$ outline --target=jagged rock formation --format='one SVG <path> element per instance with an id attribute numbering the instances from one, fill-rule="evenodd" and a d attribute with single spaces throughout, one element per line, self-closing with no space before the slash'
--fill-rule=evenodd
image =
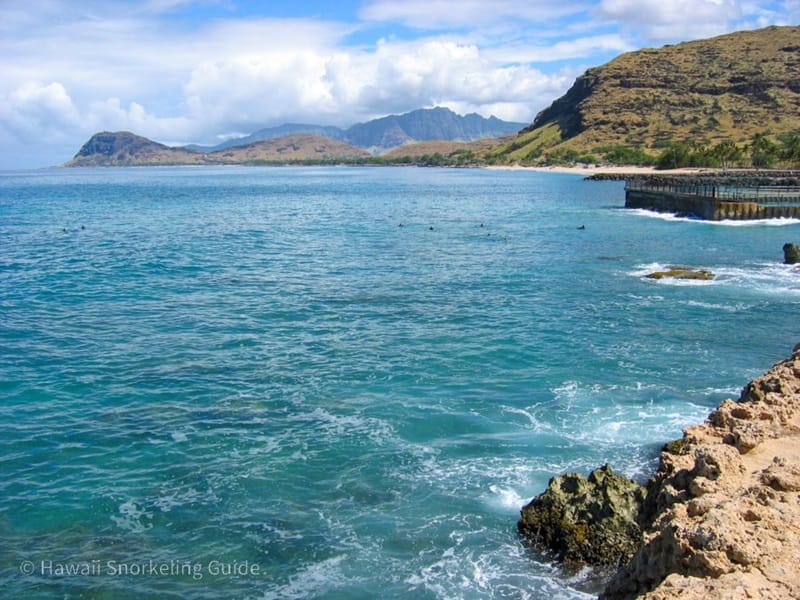
<path id="1" fill-rule="evenodd" d="M 800 598 L 800 385 L 800 344 L 796 345 L 791 357 L 774 365 L 768 372 L 748 383 L 738 401 L 724 400 L 703 424 L 685 430 L 683 438 L 664 445 L 656 474 L 649 481 L 642 501 L 636 484 L 616 474 L 612 483 L 608 467 L 596 470 L 588 480 L 573 474 L 553 479 L 547 491 L 524 508 L 520 529 L 563 559 L 577 559 L 594 564 L 609 564 L 586 541 L 590 536 L 609 537 L 601 529 L 607 525 L 612 535 L 625 523 L 638 547 L 630 561 L 618 569 L 599 598 L 603 600 L 642 598 L 653 600 L 724 598 L 748 598 L 771 599 Z M 608 501 L 610 490 L 631 490 L 631 501 Z M 618 518 L 607 511 L 620 511 Z M 618 556 L 630 556 L 627 549 Z"/>
<path id="2" fill-rule="evenodd" d="M 800 130 L 800 80 L 797 75 L 800 64 L 800 26 L 746 31 L 654 49 L 645 49 L 624 54 L 604 65 L 587 70 L 563 96 L 539 113 L 533 124 L 496 155 L 511 160 L 532 160 L 550 148 L 591 152 L 599 147 L 618 144 L 653 152 L 670 142 L 715 143 L 725 140 L 743 143 L 757 133 L 781 134 Z"/>
<path id="3" fill-rule="evenodd" d="M 800 598 L 800 422 L 800 344 L 789 359 L 780 362 L 745 387 L 738 402 L 726 399 L 704 424 L 687 429 L 683 438 L 665 446 L 658 471 L 648 485 L 648 494 L 639 519 L 645 531 L 645 543 L 629 563 L 617 572 L 600 598 L 611 599 L 642 597 L 652 600 L 674 598 Z"/>
<path id="4" fill-rule="evenodd" d="M 617 565 L 627 561 L 641 544 L 642 532 L 636 520 L 644 497 L 644 488 L 627 478 L 616 473 L 607 465 L 595 470 L 587 478 L 574 472 L 550 479 L 547 490 L 522 508 L 518 527 L 521 533 L 530 539 L 540 548 L 553 553 L 561 560 L 574 564 Z"/>

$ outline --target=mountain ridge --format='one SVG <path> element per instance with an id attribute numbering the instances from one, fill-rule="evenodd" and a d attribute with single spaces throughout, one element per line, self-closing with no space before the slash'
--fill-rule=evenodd
<path id="1" fill-rule="evenodd" d="M 270 139 L 296 134 L 313 134 L 344 142 L 369 151 L 378 154 L 409 143 L 437 140 L 467 142 L 479 139 L 497 137 L 517 132 L 526 127 L 526 123 L 504 121 L 494 116 L 486 118 L 474 113 L 460 115 L 445 107 L 435 107 L 427 109 L 419 109 L 398 115 L 389 115 L 353 125 L 345 129 L 339 127 L 300 123 L 287 123 L 274 127 L 262 128 L 246 136 L 229 140 L 213 146 L 187 145 L 184 149 L 208 153 Z"/>

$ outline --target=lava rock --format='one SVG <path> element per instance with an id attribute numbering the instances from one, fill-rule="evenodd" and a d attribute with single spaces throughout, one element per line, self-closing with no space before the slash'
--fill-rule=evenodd
<path id="1" fill-rule="evenodd" d="M 572 565 L 619 565 L 629 560 L 642 543 L 642 531 L 636 519 L 645 495 L 644 488 L 625 476 L 616 473 L 607 465 L 594 470 L 587 478 L 574 472 L 551 478 L 547 489 L 522 509 L 518 527 L 521 534 L 533 542 L 538 549 L 551 552 L 560 560 Z"/>

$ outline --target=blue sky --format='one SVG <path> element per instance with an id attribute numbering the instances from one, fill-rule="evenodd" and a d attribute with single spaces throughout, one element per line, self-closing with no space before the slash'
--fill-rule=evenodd
<path id="1" fill-rule="evenodd" d="M 214 143 L 264 127 L 293 122 L 346 126 L 388 114 L 444 105 L 462 114 L 473 112 L 525 123 L 567 90 L 577 75 L 626 51 L 702 38 L 738 30 L 800 23 L 800 0 L 389 0 L 284 1 L 224 0 L 0 0 L 0 169 L 50 166 L 69 160 L 94 131 L 128 130 L 168 144 Z"/>

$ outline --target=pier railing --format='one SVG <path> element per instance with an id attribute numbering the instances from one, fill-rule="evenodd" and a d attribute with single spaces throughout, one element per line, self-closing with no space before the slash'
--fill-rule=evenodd
<path id="1" fill-rule="evenodd" d="M 740 220 L 786 218 L 800 219 L 800 185 L 794 180 L 784 181 L 724 178 L 697 177 L 669 178 L 657 177 L 633 177 L 626 180 L 626 208 L 640 208 L 691 216 L 709 220 Z"/>
<path id="2" fill-rule="evenodd" d="M 645 179 L 631 179 L 626 181 L 626 191 L 630 190 L 675 195 L 691 196 L 725 202 L 754 202 L 764 206 L 771 205 L 795 205 L 800 206 L 800 186 L 778 186 L 768 185 L 748 186 L 721 184 L 682 182 L 665 182 L 649 181 Z"/>

